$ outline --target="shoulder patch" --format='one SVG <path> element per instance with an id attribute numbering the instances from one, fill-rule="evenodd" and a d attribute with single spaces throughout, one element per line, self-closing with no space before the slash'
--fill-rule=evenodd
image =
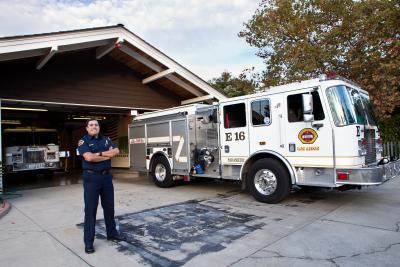
<path id="1" fill-rule="evenodd" d="M 78 146 L 80 146 L 84 144 L 84 140 L 80 139 L 78 143 Z"/>

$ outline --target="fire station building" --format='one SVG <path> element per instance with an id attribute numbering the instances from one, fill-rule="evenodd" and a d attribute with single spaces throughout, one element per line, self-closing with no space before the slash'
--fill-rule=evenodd
<path id="1" fill-rule="evenodd" d="M 0 38 L 0 101 L 1 111 L 0 160 L 4 171 L 6 162 L 6 147 L 14 145 L 34 145 L 38 138 L 34 139 L 30 135 L 42 136 L 42 143 L 47 139 L 59 146 L 59 150 L 65 152 L 65 158 L 61 159 L 61 169 L 80 169 L 80 161 L 76 154 L 77 141 L 85 134 L 85 120 L 90 117 L 99 119 L 102 132 L 107 135 L 119 146 L 121 154 L 112 160 L 113 167 L 129 167 L 128 126 L 132 119 L 132 114 L 145 112 L 198 102 L 213 102 L 226 98 L 196 75 L 127 29 L 122 24 L 112 26 L 51 33 L 6 37 Z M 0 173 L 0 190 L 2 187 L 2 177 Z"/>

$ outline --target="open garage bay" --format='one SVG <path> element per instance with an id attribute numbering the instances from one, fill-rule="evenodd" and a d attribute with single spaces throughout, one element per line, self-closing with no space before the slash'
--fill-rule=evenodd
<path id="1" fill-rule="evenodd" d="M 3 174 L 3 186 L 5 190 L 37 188 L 77 183 L 81 167 L 81 160 L 76 151 L 78 141 L 86 134 L 85 123 L 88 118 L 95 118 L 99 120 L 102 132 L 108 136 L 119 146 L 121 153 L 117 158 L 113 159 L 113 167 L 129 167 L 128 158 L 127 129 L 131 118 L 128 109 L 106 108 L 102 107 L 72 106 L 50 103 L 34 103 L 2 101 L 2 125 L 1 129 L 4 173 Z"/>

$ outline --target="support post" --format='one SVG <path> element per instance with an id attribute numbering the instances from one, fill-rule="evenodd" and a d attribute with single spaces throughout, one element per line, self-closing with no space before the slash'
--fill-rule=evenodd
<path id="1" fill-rule="evenodd" d="M 3 190 L 3 167 L 2 150 L 2 145 L 3 147 L 2 140 L 2 126 L 1 128 L 2 111 L 1 106 L 2 108 L 1 98 L 0 101 L 0 192 L 4 191 Z"/>

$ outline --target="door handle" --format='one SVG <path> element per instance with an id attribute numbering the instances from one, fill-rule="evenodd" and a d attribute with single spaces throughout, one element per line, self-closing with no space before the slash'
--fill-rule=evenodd
<path id="1" fill-rule="evenodd" d="M 225 145 L 224 148 L 225 153 L 229 153 L 230 150 L 229 145 Z"/>

